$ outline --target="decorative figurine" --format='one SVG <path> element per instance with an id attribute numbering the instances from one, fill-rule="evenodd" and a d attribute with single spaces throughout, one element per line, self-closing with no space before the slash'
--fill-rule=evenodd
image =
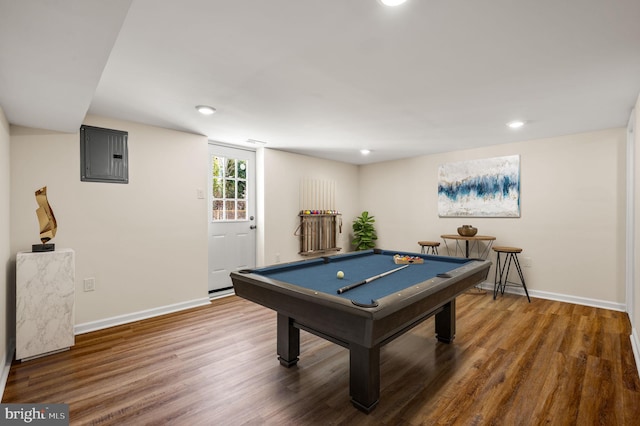
<path id="1" fill-rule="evenodd" d="M 48 242 L 55 237 L 57 230 L 57 223 L 48 201 L 47 197 L 46 186 L 45 187 L 38 189 L 35 193 L 36 200 L 39 206 L 36 212 L 40 228 L 40 237 L 42 244 L 36 244 L 32 245 L 32 252 L 46 252 L 55 250 L 55 244 Z"/>

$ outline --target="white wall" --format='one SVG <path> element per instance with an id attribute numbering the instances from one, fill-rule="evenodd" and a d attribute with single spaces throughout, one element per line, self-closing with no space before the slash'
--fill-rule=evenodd
<path id="1" fill-rule="evenodd" d="M 263 177 L 264 205 L 262 221 L 257 224 L 263 228 L 264 242 L 263 252 L 258 253 L 258 264 L 263 265 L 302 259 L 299 255 L 299 237 L 294 236 L 294 232 L 299 224 L 300 198 L 300 180 L 307 178 L 324 181 L 334 181 L 338 183 L 336 190 L 336 207 L 342 214 L 343 227 L 338 242 L 343 252 L 351 251 L 350 240 L 352 221 L 359 215 L 358 198 L 358 166 L 270 149 L 263 149 L 260 155 L 263 159 Z"/>
<path id="2" fill-rule="evenodd" d="M 58 223 L 58 233 L 53 241 L 57 248 L 70 248 L 76 250 L 76 325 L 171 305 L 207 300 L 207 215 L 206 200 L 196 198 L 196 188 L 207 188 L 207 137 L 189 134 L 123 121 L 89 116 L 84 120 L 87 125 L 128 131 L 129 167 L 129 184 L 92 183 L 80 181 L 79 135 L 11 126 L 11 258 L 19 251 L 30 250 L 31 244 L 39 243 L 39 230 L 36 215 L 35 189 L 48 186 L 48 197 Z M 83 278 L 96 278 L 96 292 L 83 292 Z"/>
<path id="3" fill-rule="evenodd" d="M 398 250 L 418 250 L 417 240 L 421 239 L 440 240 L 441 234 L 454 233 L 459 225 L 468 224 L 476 226 L 481 234 L 497 236 L 496 244 L 523 247 L 522 255 L 531 258 L 531 266 L 524 269 L 528 289 L 578 298 L 585 304 L 593 300 L 623 309 L 625 301 L 625 172 L 626 129 L 612 129 L 595 132 L 501 145 L 478 149 L 426 156 L 405 160 L 362 166 L 360 185 L 360 207 L 375 215 L 379 232 L 379 247 Z M 439 165 L 444 163 L 520 154 L 521 174 L 521 218 L 439 218 L 437 208 L 437 174 Z"/>
<path id="4" fill-rule="evenodd" d="M 11 273 L 10 230 L 10 210 L 9 206 L 10 196 L 10 128 L 2 108 L 0 106 L 0 371 L 3 367 L 6 359 L 12 354 L 7 353 L 10 349 L 8 340 L 13 334 L 14 321 L 13 316 L 13 285 Z M 4 388 L 4 381 L 0 379 L 0 388 Z"/>

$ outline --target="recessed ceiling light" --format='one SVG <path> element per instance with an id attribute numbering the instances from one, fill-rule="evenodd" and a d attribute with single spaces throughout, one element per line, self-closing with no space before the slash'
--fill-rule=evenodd
<path id="1" fill-rule="evenodd" d="M 407 1 L 405 0 L 380 0 L 382 4 L 386 5 L 387 6 L 397 6 Z"/>
<path id="2" fill-rule="evenodd" d="M 210 106 L 203 105 L 200 105 L 196 106 L 197 111 L 204 115 L 211 115 L 215 113 L 216 111 L 216 109 Z"/>
<path id="3" fill-rule="evenodd" d="M 367 149 L 361 149 L 360 152 L 363 155 L 369 155 L 371 151 Z"/>
<path id="4" fill-rule="evenodd" d="M 517 129 L 523 127 L 525 123 L 524 121 L 517 120 L 506 123 L 508 124 L 506 125 L 512 129 Z"/>

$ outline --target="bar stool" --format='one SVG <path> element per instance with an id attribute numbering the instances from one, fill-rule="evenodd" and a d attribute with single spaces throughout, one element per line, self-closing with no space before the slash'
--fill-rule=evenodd
<path id="1" fill-rule="evenodd" d="M 518 286 L 518 283 L 509 282 L 507 281 L 510 268 L 512 263 L 515 265 L 523 288 L 530 304 L 531 301 L 526 286 L 521 267 L 518 260 L 517 254 L 522 252 L 522 248 L 501 246 L 493 246 L 493 249 L 496 253 L 496 270 L 494 280 L 494 293 L 493 297 L 495 301 L 498 291 L 500 291 L 503 295 L 507 285 L 512 286 Z M 501 259 L 500 254 L 505 254 L 505 258 Z"/>
<path id="2" fill-rule="evenodd" d="M 438 251 L 437 247 L 440 246 L 440 242 L 426 241 L 419 241 L 418 243 L 421 247 L 421 253 L 425 254 L 431 254 L 438 255 Z"/>

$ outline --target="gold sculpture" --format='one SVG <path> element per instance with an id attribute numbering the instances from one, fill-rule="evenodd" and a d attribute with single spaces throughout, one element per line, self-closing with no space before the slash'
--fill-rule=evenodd
<path id="1" fill-rule="evenodd" d="M 47 187 L 45 186 L 37 190 L 35 193 L 36 200 L 39 206 L 36 212 L 40 227 L 40 238 L 43 244 L 38 244 L 32 245 L 32 251 L 36 252 L 45 251 L 53 251 L 55 246 L 54 244 L 46 244 L 55 237 L 57 230 L 57 222 L 47 199 Z"/>

